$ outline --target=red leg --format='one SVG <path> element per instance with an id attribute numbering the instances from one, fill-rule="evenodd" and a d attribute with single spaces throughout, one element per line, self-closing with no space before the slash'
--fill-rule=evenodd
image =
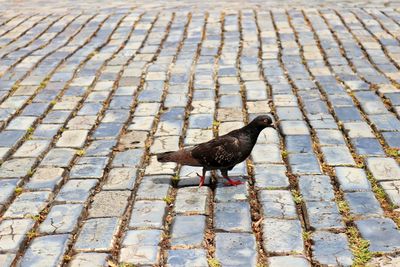
<path id="1" fill-rule="evenodd" d="M 205 178 L 204 174 L 203 176 L 197 173 L 196 173 L 198 177 L 199 175 L 200 180 L 199 185 L 199 187 L 203 186 Z"/>
<path id="2" fill-rule="evenodd" d="M 226 178 L 228 182 L 224 184 L 231 186 L 235 186 L 239 185 L 244 184 L 244 182 L 237 180 L 238 181 L 231 180 L 228 176 L 224 176 L 225 180 Z"/>

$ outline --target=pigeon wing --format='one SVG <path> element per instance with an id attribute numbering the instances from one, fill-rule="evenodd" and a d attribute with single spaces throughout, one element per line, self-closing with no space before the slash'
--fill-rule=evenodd
<path id="1" fill-rule="evenodd" d="M 218 168 L 223 167 L 230 167 L 238 163 L 242 157 L 242 153 L 240 150 L 239 141 L 237 138 L 230 136 L 222 136 L 222 137 L 211 140 L 205 143 L 200 144 L 194 147 L 191 152 L 193 158 L 199 161 L 203 165 L 201 166 Z"/>

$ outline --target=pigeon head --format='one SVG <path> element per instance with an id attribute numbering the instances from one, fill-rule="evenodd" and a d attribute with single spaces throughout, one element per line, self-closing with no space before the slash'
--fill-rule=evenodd
<path id="1" fill-rule="evenodd" d="M 255 127 L 263 129 L 267 127 L 274 127 L 273 122 L 270 116 L 266 115 L 259 115 L 261 116 L 257 116 L 250 124 L 255 126 Z"/>

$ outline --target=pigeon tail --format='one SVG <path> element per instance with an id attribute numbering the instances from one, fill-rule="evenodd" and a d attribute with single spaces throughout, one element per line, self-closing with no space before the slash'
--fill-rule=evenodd
<path id="1" fill-rule="evenodd" d="M 158 162 L 175 162 L 183 165 L 200 166 L 199 162 L 197 160 L 192 157 L 190 150 L 184 149 L 181 150 L 165 152 L 163 153 L 156 154 Z"/>
<path id="2" fill-rule="evenodd" d="M 157 160 L 160 162 L 175 162 L 177 160 L 177 156 L 175 151 L 168 151 L 170 152 L 166 152 L 157 154 Z"/>

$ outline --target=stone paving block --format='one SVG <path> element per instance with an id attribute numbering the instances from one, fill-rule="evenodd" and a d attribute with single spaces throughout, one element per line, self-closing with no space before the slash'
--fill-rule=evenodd
<path id="1" fill-rule="evenodd" d="M 384 181 L 386 182 L 381 182 L 380 185 L 384 190 L 388 197 L 388 198 L 393 205 L 395 205 L 400 206 L 400 181 Z"/>
<path id="2" fill-rule="evenodd" d="M 229 231 L 234 232 L 251 232 L 251 224 L 250 207 L 247 202 L 224 202 L 222 203 L 216 203 L 214 207 L 214 228 L 217 230 Z"/>
<path id="3" fill-rule="evenodd" d="M 333 189 L 330 178 L 324 175 L 310 175 L 306 176 L 299 176 L 299 188 L 301 193 L 304 200 L 309 201 L 331 201 L 335 198 Z M 314 190 L 309 190 L 311 188 Z"/>
<path id="4" fill-rule="evenodd" d="M 38 167 L 32 177 L 30 178 L 28 183 L 24 187 L 31 190 L 49 190 L 51 191 L 58 187 L 62 181 L 63 177 L 64 169 L 62 168 L 42 167 L 44 168 Z"/>
<path id="5" fill-rule="evenodd" d="M 291 266 L 303 267 L 307 267 L 311 266 L 308 260 L 303 256 L 273 256 L 268 259 L 268 266 L 272 267 Z"/>
<path id="6" fill-rule="evenodd" d="M 64 184 L 64 185 L 59 192 L 55 199 L 56 201 L 70 203 L 82 203 L 86 202 L 89 196 L 92 189 L 97 185 L 98 181 L 97 179 L 88 179 L 86 180 L 71 180 Z"/>
<path id="7" fill-rule="evenodd" d="M 282 94 L 280 95 L 275 95 L 273 96 L 273 100 L 274 104 L 278 107 L 280 106 L 293 107 L 298 107 L 298 103 L 296 97 L 293 95 L 287 94 Z"/>
<path id="8" fill-rule="evenodd" d="M 375 155 L 379 156 L 379 155 L 383 156 L 385 153 L 382 148 L 381 145 L 377 139 L 373 138 L 357 138 L 352 140 L 352 143 L 355 148 L 357 154 L 362 155 Z"/>
<path id="9" fill-rule="evenodd" d="M 212 127 L 213 121 L 213 114 L 195 114 L 189 117 L 189 125 L 188 127 L 192 129 L 204 129 Z"/>
<path id="10" fill-rule="evenodd" d="M 163 200 L 168 194 L 168 192 L 171 186 L 170 185 L 170 177 L 168 176 L 144 176 L 142 181 L 136 194 L 136 198 L 138 199 L 149 200 Z"/>
<path id="11" fill-rule="evenodd" d="M 23 242 L 26 238 L 26 233 L 33 227 L 35 222 L 30 219 L 13 219 L 8 220 L 4 219 L 0 224 L 0 253 L 13 252 L 17 252 Z"/>
<path id="12" fill-rule="evenodd" d="M 297 219 L 296 207 L 292 195 L 290 191 L 284 190 L 261 190 L 258 192 L 259 200 L 262 205 L 262 211 L 265 218 L 291 219 Z"/>
<path id="13" fill-rule="evenodd" d="M 343 124 L 346 131 L 350 138 L 375 138 L 370 126 L 365 122 L 363 121 L 359 122 L 347 122 Z"/>
<path id="14" fill-rule="evenodd" d="M 381 115 L 372 115 L 368 116 L 368 117 L 378 130 L 379 131 L 400 131 L 400 122 L 394 115 L 390 114 L 385 114 Z"/>
<path id="15" fill-rule="evenodd" d="M 9 131 L 5 130 L 0 133 L 0 147 L 11 147 L 15 146 L 18 141 L 21 140 L 26 133 L 26 132 L 22 130 L 14 131 Z"/>
<path id="16" fill-rule="evenodd" d="M 79 204 L 65 204 L 63 205 L 56 205 L 52 207 L 44 222 L 40 224 L 39 231 L 43 233 L 51 234 L 70 233 L 77 227 L 78 220 L 81 215 L 83 209 L 83 205 Z"/>
<path id="17" fill-rule="evenodd" d="M 207 258 L 206 252 L 202 249 L 183 249 L 181 250 L 168 250 L 167 254 L 168 254 L 167 262 L 166 266 L 169 267 L 181 266 L 183 267 L 187 266 L 187 267 L 191 266 L 202 267 L 208 267 Z"/>
<path id="18" fill-rule="evenodd" d="M 215 254 L 215 258 L 219 261 L 222 266 L 255 266 L 257 261 L 256 242 L 255 238 L 252 234 L 246 233 L 216 233 L 215 238 L 216 249 Z M 232 255 L 236 255 L 233 258 Z"/>
<path id="19" fill-rule="evenodd" d="M 353 192 L 349 193 L 345 193 L 344 196 L 345 200 L 348 202 L 350 209 L 350 213 L 357 216 L 362 216 L 367 217 L 383 215 L 383 211 L 380 206 L 380 204 L 373 193 L 371 192 Z"/>
<path id="20" fill-rule="evenodd" d="M 98 218 L 86 220 L 80 232 L 75 244 L 73 248 L 75 251 L 79 251 L 83 252 L 88 251 L 107 251 L 111 250 L 114 243 L 116 234 L 120 225 L 120 219 L 113 217 L 108 218 Z"/>
<path id="21" fill-rule="evenodd" d="M 367 158 L 366 162 L 368 168 L 371 172 L 374 178 L 379 181 L 386 180 L 398 180 L 400 177 L 400 168 L 399 166 L 394 159 L 390 158 L 374 158 L 370 157 L 372 158 Z"/>
<path id="22" fill-rule="evenodd" d="M 76 116 L 69 121 L 67 125 L 67 128 L 72 131 L 77 131 L 90 130 L 96 123 L 97 116 Z M 70 139 L 72 136 L 71 132 L 70 134 L 66 135 L 64 140 L 67 141 L 69 137 Z M 78 137 L 82 138 L 81 140 L 84 144 L 84 134 L 80 136 L 78 134 Z M 78 143 L 78 147 L 82 147 L 76 140 L 73 141 Z M 66 145 L 58 145 L 61 146 L 69 146 L 68 142 Z M 72 134 L 76 134 L 78 133 L 74 133 Z"/>
<path id="23" fill-rule="evenodd" d="M 122 246 L 124 247 L 128 247 L 151 246 L 156 246 L 161 242 L 162 238 L 163 231 L 161 230 L 129 230 L 131 231 L 127 231 L 125 236 L 122 242 Z"/>
<path id="24" fill-rule="evenodd" d="M 46 206 L 50 197 L 51 197 L 52 193 L 47 191 L 41 191 L 37 192 L 24 192 L 19 195 L 12 203 L 4 214 L 4 218 L 26 218 L 26 217 L 38 215 Z"/>
<path id="25" fill-rule="evenodd" d="M 201 187 L 186 187 L 178 189 L 176 198 L 175 199 L 175 205 L 174 209 L 176 213 L 193 214 L 202 214 L 207 215 L 208 213 L 210 191 L 208 187 L 205 186 Z"/>
<path id="26" fill-rule="evenodd" d="M 122 217 L 128 203 L 128 199 L 132 193 L 129 191 L 101 191 L 95 195 L 91 204 L 88 217 L 90 218 L 99 217 Z"/>
<path id="27" fill-rule="evenodd" d="M 16 188 L 20 182 L 20 180 L 18 179 L 0 179 L 0 204 L 4 204 L 8 203 L 11 197 L 14 193 Z"/>
<path id="28" fill-rule="evenodd" d="M 325 160 L 326 163 L 331 166 L 348 165 L 356 165 L 354 160 L 347 146 L 337 146 L 333 147 L 321 147 L 321 151 Z"/>
<path id="29" fill-rule="evenodd" d="M 179 148 L 179 136 L 161 136 L 163 137 L 158 137 L 154 138 L 154 144 L 151 146 L 150 151 L 152 153 L 160 153 L 165 152 L 178 150 Z"/>
<path id="30" fill-rule="evenodd" d="M 112 151 L 112 149 L 116 144 L 116 140 L 95 140 L 89 145 L 85 152 L 85 156 L 109 156 Z"/>
<path id="31" fill-rule="evenodd" d="M 369 181 L 368 180 L 364 170 L 362 169 L 350 167 L 335 167 L 336 176 L 342 190 L 346 192 L 351 191 L 371 191 L 371 186 Z"/>
<path id="32" fill-rule="evenodd" d="M 61 124 L 39 124 L 33 133 L 32 136 L 33 139 L 51 139 L 55 136 L 62 126 Z"/>
<path id="33" fill-rule="evenodd" d="M 88 130 L 67 130 L 62 133 L 62 134 L 59 140 L 57 141 L 56 146 L 59 147 L 65 147 L 80 148 L 84 146 L 88 134 Z"/>
<path id="34" fill-rule="evenodd" d="M 219 134 L 220 136 L 226 134 L 231 131 L 234 130 L 235 130 L 244 126 L 243 122 L 224 122 L 220 124 L 219 129 Z"/>
<path id="35" fill-rule="evenodd" d="M 12 262 L 13 262 L 16 256 L 16 254 L 8 253 L 6 254 L 0 254 L 0 265 L 5 267 L 9 267 L 12 266 Z"/>
<path id="36" fill-rule="evenodd" d="M 318 263 L 322 265 L 333 266 L 339 265 L 342 266 L 351 266 L 353 263 L 353 257 L 349 247 L 348 241 L 346 235 L 343 233 L 333 233 L 320 231 L 316 231 L 316 232 L 312 234 L 313 246 L 313 259 Z"/>
<path id="37" fill-rule="evenodd" d="M 105 168 L 109 159 L 105 157 L 81 157 L 72 168 L 70 172 L 70 178 L 72 179 L 79 178 L 77 179 L 91 178 L 95 178 L 99 179 L 103 177 L 104 171 Z"/>
<path id="38" fill-rule="evenodd" d="M 255 184 L 257 187 L 262 189 L 267 188 L 285 188 L 289 186 L 289 182 L 286 173 L 286 168 L 284 165 L 262 164 L 255 164 L 255 178 L 256 182 Z"/>
<path id="39" fill-rule="evenodd" d="M 301 254 L 304 250 L 301 225 L 298 220 L 292 220 L 270 219 L 265 219 L 263 222 L 263 245 L 265 250 L 270 253 L 297 253 Z"/>
<path id="40" fill-rule="evenodd" d="M 286 120 L 303 120 L 303 116 L 299 108 L 297 107 L 277 107 L 276 111 L 278 116 L 281 121 Z"/>
<path id="41" fill-rule="evenodd" d="M 289 163 L 293 173 L 298 174 L 321 174 L 321 171 L 320 166 L 317 159 L 315 155 L 311 153 L 301 153 L 297 154 L 290 154 L 288 155 Z"/>
<path id="42" fill-rule="evenodd" d="M 188 216 L 176 215 L 172 224 L 172 229 L 170 242 L 172 247 L 181 247 L 185 248 L 200 247 L 203 242 L 206 225 L 206 217 L 202 215 L 194 215 Z"/>
<path id="43" fill-rule="evenodd" d="M 303 121 L 281 121 L 279 125 L 280 129 L 282 134 L 286 136 L 289 135 L 310 135 L 309 129 L 305 122 Z"/>
<path id="44" fill-rule="evenodd" d="M 119 147 L 126 149 L 130 149 L 139 148 L 145 147 L 145 142 L 148 136 L 148 133 L 144 131 L 126 131 L 121 137 L 119 141 Z"/>
<path id="45" fill-rule="evenodd" d="M 43 120 L 42 123 L 45 124 L 63 124 L 70 116 L 72 112 L 71 111 L 57 110 L 52 110 L 54 111 L 50 111 Z"/>
<path id="46" fill-rule="evenodd" d="M 369 219 L 354 221 L 362 237 L 370 242 L 369 250 L 372 252 L 392 252 L 400 250 L 400 233 L 395 224 L 392 220 L 385 218 L 371 218 Z"/>
<path id="47" fill-rule="evenodd" d="M 337 117 L 339 121 L 346 122 L 355 122 L 362 121 L 362 119 L 359 112 L 357 108 L 353 107 L 335 107 L 334 109 Z"/>
<path id="48" fill-rule="evenodd" d="M 154 118 L 150 116 L 146 116 L 142 117 L 135 116 L 132 120 L 132 121 L 128 128 L 130 130 L 137 130 L 146 131 L 150 131 L 153 123 Z"/>
<path id="49" fill-rule="evenodd" d="M 14 159 L 11 159 L 3 163 L 0 168 L 0 178 L 14 178 L 23 177 L 27 175 L 27 174 L 31 172 L 31 169 L 34 164 L 36 160 L 35 158 L 18 158 Z"/>
<path id="50" fill-rule="evenodd" d="M 47 154 L 43 160 L 42 159 L 41 165 L 45 166 L 64 167 L 68 167 L 72 161 L 75 156 L 76 152 L 76 150 L 68 148 L 52 148 Z"/>
<path id="51" fill-rule="evenodd" d="M 136 172 L 137 172 L 136 168 L 113 168 L 109 173 L 106 181 L 102 188 L 104 190 L 132 190 L 135 184 L 136 178 Z"/>
<path id="52" fill-rule="evenodd" d="M 95 139 L 113 139 L 118 137 L 122 128 L 122 124 L 118 123 L 101 123 L 95 131 L 92 136 Z"/>
<path id="53" fill-rule="evenodd" d="M 321 146 L 338 146 L 342 145 L 345 146 L 346 144 L 342 134 L 339 130 L 326 130 L 322 129 L 316 131 L 317 135 L 318 138 Z"/>
<path id="54" fill-rule="evenodd" d="M 285 138 L 285 142 L 286 150 L 290 153 L 312 153 L 313 151 L 311 140 L 310 136 L 304 135 L 290 135 Z"/>
<path id="55" fill-rule="evenodd" d="M 179 120 L 171 120 L 167 121 L 162 121 L 158 124 L 156 134 L 155 132 L 155 136 L 166 136 L 177 135 L 175 136 L 181 135 L 182 131 L 183 123 L 183 121 Z M 200 130 L 196 129 L 196 133 L 197 132 Z"/>
<path id="56" fill-rule="evenodd" d="M 382 134 L 385 141 L 390 147 L 395 148 L 400 148 L 400 132 L 386 132 L 382 133 Z"/>
<path id="57" fill-rule="evenodd" d="M 227 186 L 220 184 L 218 184 L 215 190 L 214 201 L 217 202 L 227 202 L 244 201 L 248 199 L 248 183 L 246 183 L 236 186 Z"/>
<path id="58" fill-rule="evenodd" d="M 12 155 L 15 157 L 38 157 L 44 153 L 44 152 L 50 144 L 50 141 L 44 140 L 28 140 Z"/>
<path id="59" fill-rule="evenodd" d="M 280 140 L 279 137 L 278 132 L 276 129 L 269 127 L 267 127 L 260 133 L 257 140 L 257 144 L 280 144 Z"/>
<path id="60" fill-rule="evenodd" d="M 34 123 L 37 119 L 36 117 L 23 116 L 19 116 L 12 120 L 7 127 L 6 130 L 26 130 L 30 128 Z"/>
<path id="61" fill-rule="evenodd" d="M 104 267 L 108 265 L 107 260 L 109 257 L 109 255 L 105 253 L 79 253 L 75 255 L 74 255 L 68 265 L 70 267 L 82 267 L 89 266 Z"/>
<path id="62" fill-rule="evenodd" d="M 321 201 L 317 202 L 311 201 L 304 202 L 306 214 L 305 218 L 308 229 L 326 230 L 333 229 L 337 230 L 341 230 L 345 228 L 345 226 L 343 222 L 336 203 L 332 201 L 330 202 Z"/>
<path id="63" fill-rule="evenodd" d="M 129 223 L 129 227 L 136 228 L 154 228 L 163 229 L 163 221 L 166 213 L 167 203 L 163 200 L 146 201 L 138 200 L 134 204 L 131 217 Z"/>
<path id="64" fill-rule="evenodd" d="M 253 149 L 251 153 L 252 158 L 255 163 L 282 163 L 281 151 L 279 146 L 274 144 L 257 144 Z"/>
<path id="65" fill-rule="evenodd" d="M 157 161 L 156 156 L 152 156 L 150 159 L 150 163 L 149 164 L 146 168 L 145 173 L 147 175 L 174 175 L 175 173 L 175 168 L 177 164 L 172 162 L 165 163 L 161 163 Z"/>
<path id="66" fill-rule="evenodd" d="M 63 255 L 67 248 L 70 236 L 68 235 L 49 235 L 35 238 L 28 248 L 21 260 L 19 264 L 21 266 L 60 266 L 63 260 Z"/>
<path id="67" fill-rule="evenodd" d="M 140 164 L 143 151 L 142 149 L 131 149 L 125 151 L 116 153 L 112 164 L 113 167 L 135 167 L 139 164 Z"/>

